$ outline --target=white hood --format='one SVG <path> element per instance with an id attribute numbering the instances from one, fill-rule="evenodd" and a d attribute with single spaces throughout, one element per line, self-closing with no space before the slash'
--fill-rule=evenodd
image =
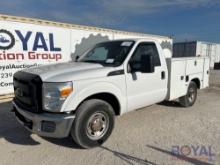
<path id="1" fill-rule="evenodd" d="M 70 81 L 84 79 L 100 77 L 108 76 L 107 75 L 110 71 L 115 70 L 111 67 L 104 67 L 100 64 L 89 63 L 77 62 L 73 62 L 71 63 L 63 63 L 51 65 L 46 65 L 34 68 L 26 69 L 22 71 L 38 75 L 41 77 L 42 81 L 47 82 L 57 82 Z"/>

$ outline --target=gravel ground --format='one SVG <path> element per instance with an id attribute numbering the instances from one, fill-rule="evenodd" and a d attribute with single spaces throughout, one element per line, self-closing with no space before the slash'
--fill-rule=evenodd
<path id="1" fill-rule="evenodd" d="M 18 124 L 13 115 L 9 111 L 11 103 L 0 103 L 0 165 L 51 165 L 96 164 L 103 164 L 107 165 L 118 164 L 147 164 L 151 165 L 158 164 L 164 164 L 168 165 L 175 164 L 194 164 L 199 165 L 220 164 L 220 92 L 220 71 L 212 72 L 211 83 L 213 86 L 208 89 L 200 91 L 198 95 L 198 99 L 195 106 L 186 109 L 182 108 L 176 103 L 167 103 L 155 105 L 126 114 L 116 119 L 116 126 L 109 140 L 101 147 L 93 149 L 87 150 L 80 149 L 70 138 L 62 139 L 52 139 L 44 138 L 31 134 Z M 197 150 L 197 155 L 193 154 L 193 150 L 191 150 L 191 154 L 184 156 L 173 155 L 171 151 L 173 146 L 178 147 L 185 146 L 189 147 L 182 147 L 184 153 L 190 152 L 189 148 Z M 214 161 L 207 161 L 206 157 L 209 147 L 214 156 L 210 156 Z"/>

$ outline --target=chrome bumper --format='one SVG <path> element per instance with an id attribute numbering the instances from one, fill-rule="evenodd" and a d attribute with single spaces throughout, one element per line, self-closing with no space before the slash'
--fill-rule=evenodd
<path id="1" fill-rule="evenodd" d="M 45 113 L 37 114 L 29 112 L 26 111 L 22 109 L 13 101 L 12 103 L 14 108 L 13 110 L 18 121 L 20 123 L 28 130 L 35 134 L 39 135 L 40 136 L 58 138 L 63 138 L 68 136 L 70 132 L 73 122 L 75 118 L 75 115 L 69 114 L 59 114 Z"/>

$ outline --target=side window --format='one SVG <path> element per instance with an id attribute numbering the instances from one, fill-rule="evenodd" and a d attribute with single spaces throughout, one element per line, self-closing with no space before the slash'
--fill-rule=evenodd
<path id="1" fill-rule="evenodd" d="M 161 66 L 161 64 L 159 54 L 157 50 L 157 48 L 155 44 L 156 43 L 142 43 L 140 44 L 139 44 L 130 60 L 130 62 L 129 62 L 133 70 L 138 71 L 140 71 L 141 67 L 141 57 L 142 55 L 149 56 L 147 55 L 152 55 L 153 57 L 154 66 Z"/>

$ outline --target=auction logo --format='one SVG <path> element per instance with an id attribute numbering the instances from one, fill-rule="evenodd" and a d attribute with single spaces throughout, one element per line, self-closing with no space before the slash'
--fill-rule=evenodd
<path id="1" fill-rule="evenodd" d="M 6 30 L 2 29 L 0 31 L 0 49 L 5 50 L 11 49 L 15 44 L 15 38 L 12 33 Z"/>
<path id="2" fill-rule="evenodd" d="M 38 32 L 26 31 L 26 32 L 19 30 L 15 30 L 14 33 L 15 31 L 15 36 L 13 34 L 7 30 L 1 29 L 0 32 L 0 50 L 4 50 L 0 52 L 0 61 L 3 60 L 53 60 L 58 61 L 62 59 L 62 56 L 61 51 L 62 51 L 61 47 L 57 47 L 55 42 L 55 38 L 53 33 L 46 34 L 42 32 Z M 15 37 L 16 36 L 16 41 L 20 41 L 19 46 L 21 45 L 21 47 L 16 49 L 11 51 L 13 52 L 9 52 L 8 49 L 11 49 L 15 44 Z"/>
<path id="3" fill-rule="evenodd" d="M 174 156 L 179 156 L 182 160 L 186 159 L 184 160 L 193 159 L 191 158 L 195 159 L 208 162 L 214 162 L 215 153 L 214 155 L 212 146 L 196 145 L 185 145 L 183 146 L 172 146 L 172 153 Z M 175 159 L 180 159 L 178 157 Z M 174 159 L 176 158 L 172 158 Z"/>

